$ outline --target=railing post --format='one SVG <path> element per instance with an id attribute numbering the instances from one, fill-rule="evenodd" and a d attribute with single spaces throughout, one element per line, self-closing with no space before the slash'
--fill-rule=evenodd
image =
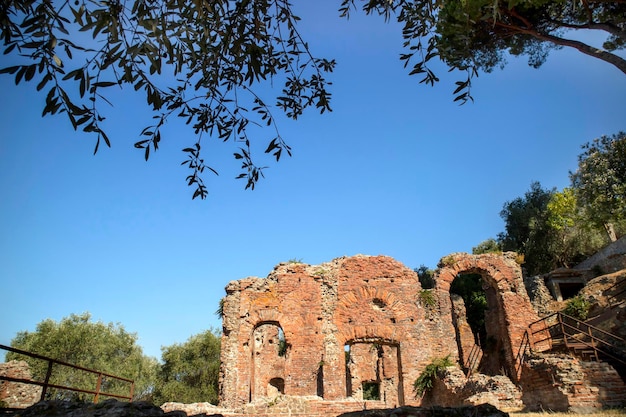
<path id="1" fill-rule="evenodd" d="M 53 362 L 50 360 L 48 360 L 48 367 L 46 375 L 42 389 L 41 398 L 40 396 L 40 401 L 44 401 L 47 393 L 47 390 L 52 371 Z"/>
<path id="2" fill-rule="evenodd" d="M 99 373 L 98 376 L 96 388 L 96 392 L 94 398 L 94 403 L 98 403 L 100 390 L 101 389 L 102 379 L 102 373 Z"/>
<path id="3" fill-rule="evenodd" d="M 134 391 L 135 384 L 134 379 L 131 384 L 130 391 L 130 397 L 129 402 L 131 402 L 133 401 Z"/>
<path id="4" fill-rule="evenodd" d="M 588 330 L 588 334 L 590 338 L 590 343 L 593 349 L 596 362 L 598 362 L 600 361 L 598 353 L 597 344 L 597 343 L 593 335 L 591 326 L 587 325 Z"/>
<path id="5" fill-rule="evenodd" d="M 563 337 L 563 341 L 566 347 L 569 347 L 567 337 L 565 330 L 565 327 L 563 322 L 563 318 L 560 312 L 558 313 L 557 314 L 558 321 L 561 331 L 561 333 Z"/>

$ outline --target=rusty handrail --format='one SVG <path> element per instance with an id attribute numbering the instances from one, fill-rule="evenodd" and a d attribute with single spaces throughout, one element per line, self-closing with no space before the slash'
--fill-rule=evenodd
<path id="1" fill-rule="evenodd" d="M 526 330 L 522 338 L 518 352 L 515 359 L 516 369 L 516 377 L 519 382 L 521 375 L 522 367 L 525 361 L 526 357 L 528 351 L 532 350 L 530 335 L 528 330 Z"/>
<path id="2" fill-rule="evenodd" d="M 37 359 L 47 361 L 48 365 L 47 373 L 43 382 L 39 381 L 4 376 L 0 375 L 0 380 L 42 386 L 42 392 L 39 400 L 44 401 L 48 388 L 52 388 L 95 395 L 94 396 L 94 403 L 98 402 L 100 396 L 104 396 L 128 400 L 131 403 L 134 391 L 134 381 L 130 379 L 121 377 L 96 370 L 76 365 L 41 355 L 4 345 L 0 345 L 0 349 L 6 350 L 12 352 L 31 357 Z M 52 374 L 52 368 L 53 364 L 65 366 L 85 372 L 93 373 L 98 375 L 96 390 L 89 390 L 78 388 L 64 386 L 50 383 L 49 381 Z M 130 383 L 129 396 L 105 392 L 101 391 L 102 377 L 119 380 L 125 382 Z"/>
<path id="3" fill-rule="evenodd" d="M 593 349 L 595 357 L 597 358 L 599 353 L 605 355 L 622 364 L 626 365 L 626 359 L 618 357 L 601 347 L 602 345 L 606 347 L 621 350 L 616 345 L 593 334 L 592 330 L 598 331 L 604 335 L 619 341 L 626 342 L 623 338 L 605 331 L 589 324 L 567 315 L 563 314 L 562 316 L 568 319 L 573 320 L 576 325 L 576 327 L 562 320 L 561 325 L 563 329 L 564 341 L 565 345 L 570 348 L 568 340 L 572 340 L 581 344 L 588 348 Z M 579 327 L 582 325 L 587 327 L 586 332 Z M 589 341 L 580 338 L 579 335 L 589 339 Z"/>
<path id="4" fill-rule="evenodd" d="M 469 353 L 464 365 L 466 369 L 466 377 L 469 378 L 473 372 L 475 367 L 479 364 L 481 359 L 482 359 L 483 355 L 482 349 L 479 342 L 473 345 Z"/>
<path id="5" fill-rule="evenodd" d="M 607 301 L 609 305 L 609 309 L 613 307 L 613 302 L 617 300 L 617 296 L 626 293 L 626 286 L 625 284 L 623 288 L 614 294 L 610 295 L 607 297 Z M 623 280 L 617 281 L 611 286 L 604 291 L 607 292 L 616 288 L 626 283 L 626 279 L 621 279 Z"/>
<path id="6" fill-rule="evenodd" d="M 575 317 L 570 316 L 559 312 L 558 314 L 575 322 L 579 325 L 583 325 L 588 327 L 589 328 L 601 333 L 614 339 L 616 339 L 623 342 L 626 342 L 626 339 L 622 338 L 621 337 L 594 326 L 590 324 L 575 318 Z M 572 327 L 573 328 L 574 327 L 570 325 L 570 327 Z"/>
<path id="7" fill-rule="evenodd" d="M 618 336 L 573 317 L 560 312 L 556 312 L 532 323 L 528 326 L 529 345 L 536 346 L 540 343 L 553 340 L 554 336 L 550 330 L 558 329 L 559 335 L 563 337 L 563 342 L 567 348 L 572 348 L 570 340 L 577 342 L 593 350 L 597 359 L 599 353 L 623 364 L 626 364 L 625 360 L 602 348 L 604 346 L 620 351 L 623 351 L 617 346 L 606 339 L 612 339 L 615 341 L 626 342 L 626 340 Z M 547 336 L 539 340 L 534 340 L 534 336 L 547 331 Z M 545 326 L 540 329 L 534 331 L 532 327 L 542 322 Z M 556 323 L 550 324 L 548 320 L 553 317 L 556 317 Z M 589 339 L 589 341 L 579 338 L 580 333 Z M 569 324 L 567 321 L 573 322 L 575 325 Z M 598 336 L 599 332 L 603 337 Z"/>

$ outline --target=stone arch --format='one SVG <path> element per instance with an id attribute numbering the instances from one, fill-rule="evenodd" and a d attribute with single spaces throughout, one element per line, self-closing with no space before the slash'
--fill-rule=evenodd
<path id="1" fill-rule="evenodd" d="M 338 339 L 344 344 L 351 340 L 378 338 L 382 340 L 397 340 L 401 338 L 402 327 L 396 325 L 402 324 L 400 317 L 406 316 L 407 307 L 405 302 L 394 293 L 382 287 L 364 286 L 354 291 L 347 292 L 338 298 L 336 314 L 343 322 L 338 323 Z"/>
<path id="2" fill-rule="evenodd" d="M 275 395 L 278 390 L 283 395 L 285 391 L 286 360 L 289 343 L 285 338 L 284 331 L 279 322 L 275 320 L 269 321 L 260 321 L 253 328 L 250 337 L 251 357 L 250 366 L 249 401 L 264 397 Z M 282 384 L 278 383 L 282 380 Z"/>
<path id="3" fill-rule="evenodd" d="M 438 271 L 435 275 L 435 287 L 441 296 L 442 314 L 448 316 L 449 323 L 453 323 L 452 306 L 450 295 L 450 288 L 454 280 L 458 275 L 472 273 L 480 275 L 487 293 L 489 313 L 487 334 L 493 337 L 497 337 L 501 351 L 501 365 L 509 375 L 515 376 L 515 360 L 525 331 L 530 323 L 536 320 L 537 316 L 532 307 L 524 286 L 521 268 L 515 261 L 516 254 L 510 252 L 499 255 L 493 254 L 471 255 L 463 253 L 453 254 L 443 258 L 440 262 Z"/>

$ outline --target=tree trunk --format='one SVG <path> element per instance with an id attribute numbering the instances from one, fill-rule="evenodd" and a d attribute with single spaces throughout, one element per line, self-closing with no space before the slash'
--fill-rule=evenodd
<path id="1" fill-rule="evenodd" d="M 613 65 L 625 74 L 626 74 L 626 59 L 614 54 L 591 46 L 579 41 L 561 38 L 553 35 L 538 33 L 540 32 L 533 32 L 531 34 L 541 40 L 547 41 L 563 46 L 568 46 L 574 48 L 583 53 L 593 57 L 604 61 Z"/>
<path id="2" fill-rule="evenodd" d="M 615 242 L 617 239 L 616 233 L 615 232 L 614 225 L 611 223 L 605 223 L 604 226 L 607 233 L 611 242 Z"/>
<path id="3" fill-rule="evenodd" d="M 607 51 L 596 48 L 576 40 L 566 39 L 546 33 L 542 33 L 533 28 L 526 28 L 514 25 L 504 23 L 496 20 L 493 24 L 509 30 L 513 33 L 523 33 L 534 37 L 540 40 L 553 43 L 557 45 L 571 47 L 587 55 L 604 61 L 613 65 L 626 75 L 626 59 Z"/>

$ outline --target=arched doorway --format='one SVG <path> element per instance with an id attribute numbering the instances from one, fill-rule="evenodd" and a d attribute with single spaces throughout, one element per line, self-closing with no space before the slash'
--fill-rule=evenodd
<path id="1" fill-rule="evenodd" d="M 490 375 L 497 375 L 506 369 L 506 361 L 504 357 L 502 327 L 501 319 L 503 315 L 498 303 L 495 290 L 487 278 L 483 277 L 484 272 L 476 271 L 468 271 L 456 275 L 450 286 L 450 296 L 452 308 L 452 316 L 461 364 L 465 371 L 478 372 Z"/>
<path id="2" fill-rule="evenodd" d="M 481 359 L 480 372 L 492 374 L 504 374 L 516 379 L 520 347 L 529 324 L 538 319 L 533 309 L 525 289 L 518 255 L 512 251 L 500 254 L 490 254 L 472 255 L 464 253 L 451 254 L 441 259 L 435 278 L 435 288 L 446 302 L 441 305 L 441 315 L 450 315 L 450 330 L 456 332 L 459 349 L 459 358 L 462 364 L 467 360 L 469 351 L 474 344 L 475 338 L 472 331 L 463 333 L 461 323 L 464 316 L 454 311 L 454 296 L 444 297 L 450 294 L 453 283 L 460 275 L 473 274 L 480 277 L 480 283 L 485 292 L 486 306 L 484 313 L 485 332 L 483 349 L 488 353 Z"/>
<path id="3" fill-rule="evenodd" d="M 285 394 L 285 371 L 286 359 L 288 355 L 289 345 L 285 337 L 283 330 L 278 322 L 263 322 L 256 326 L 252 333 L 252 350 L 250 396 L 250 401 L 263 397 L 274 397 L 279 394 Z"/>

